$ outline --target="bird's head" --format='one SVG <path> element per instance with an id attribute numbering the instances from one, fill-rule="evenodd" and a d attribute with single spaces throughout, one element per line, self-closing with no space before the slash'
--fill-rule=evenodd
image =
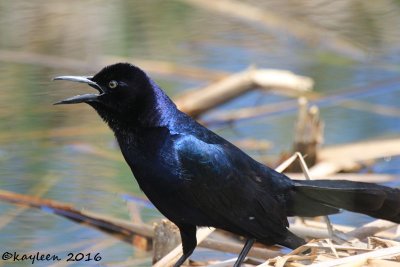
<path id="1" fill-rule="evenodd" d="M 74 96 L 55 103 L 56 105 L 63 104 L 87 103 L 95 109 L 103 119 L 109 122 L 116 119 L 120 120 L 133 119 L 140 117 L 144 118 L 146 115 L 154 117 L 154 111 L 160 110 L 157 106 L 158 102 L 169 99 L 155 83 L 148 77 L 144 71 L 137 67 L 128 63 L 118 63 L 103 68 L 102 70 L 93 76 L 60 76 L 53 79 L 56 80 L 64 80 L 87 84 L 97 90 L 98 94 L 86 94 Z"/>

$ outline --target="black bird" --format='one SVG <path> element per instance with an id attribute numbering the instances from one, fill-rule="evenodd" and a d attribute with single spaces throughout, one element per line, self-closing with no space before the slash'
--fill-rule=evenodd
<path id="1" fill-rule="evenodd" d="M 365 214 L 399 223 L 400 219 L 400 190 L 375 184 L 337 180 L 314 180 L 308 181 L 292 180 L 255 160 L 226 140 L 200 124 L 184 113 L 178 110 L 174 103 L 146 73 L 136 66 L 126 63 L 118 63 L 104 68 L 94 76 L 61 76 L 54 79 L 85 83 L 98 90 L 99 94 L 87 94 L 75 96 L 61 101 L 55 104 L 86 103 L 93 107 L 114 132 L 120 148 L 140 187 L 159 211 L 179 227 L 183 248 L 183 255 L 174 266 L 180 266 L 192 253 L 196 246 L 196 226 L 210 226 L 223 229 L 243 236 L 248 239 L 235 265 L 239 267 L 255 240 L 267 245 L 277 244 L 293 249 L 304 244 L 304 240 L 296 236 L 287 229 L 288 225 L 287 216 L 317 216 L 337 213 L 342 209 Z"/>

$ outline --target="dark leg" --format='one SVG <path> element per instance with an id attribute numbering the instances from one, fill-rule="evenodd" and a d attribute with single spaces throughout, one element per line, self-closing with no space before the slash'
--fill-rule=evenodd
<path id="1" fill-rule="evenodd" d="M 255 239 L 248 238 L 250 239 L 247 239 L 245 244 L 236 261 L 233 267 L 240 267 L 241 263 L 242 264 L 255 241 Z"/>
<path id="2" fill-rule="evenodd" d="M 180 232 L 182 243 L 183 250 L 183 254 L 174 265 L 174 267 L 178 267 L 182 265 L 185 261 L 192 253 L 197 245 L 196 232 L 196 226 L 192 225 L 178 225 Z"/>

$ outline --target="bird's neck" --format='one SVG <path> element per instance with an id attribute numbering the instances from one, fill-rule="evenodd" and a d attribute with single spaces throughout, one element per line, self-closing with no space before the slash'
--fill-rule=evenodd
<path id="1" fill-rule="evenodd" d="M 173 102 L 161 89 L 154 81 L 149 78 L 149 81 L 152 89 L 145 102 L 137 117 L 139 126 L 146 127 L 164 127 L 168 126 L 179 116 L 179 112 L 176 106 Z"/>

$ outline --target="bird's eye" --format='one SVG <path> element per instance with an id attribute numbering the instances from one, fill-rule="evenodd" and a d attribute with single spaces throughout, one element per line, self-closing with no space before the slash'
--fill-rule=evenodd
<path id="1" fill-rule="evenodd" d="M 108 85 L 109 87 L 109 88 L 113 89 L 117 87 L 118 86 L 118 82 L 114 80 L 111 80 Z"/>

